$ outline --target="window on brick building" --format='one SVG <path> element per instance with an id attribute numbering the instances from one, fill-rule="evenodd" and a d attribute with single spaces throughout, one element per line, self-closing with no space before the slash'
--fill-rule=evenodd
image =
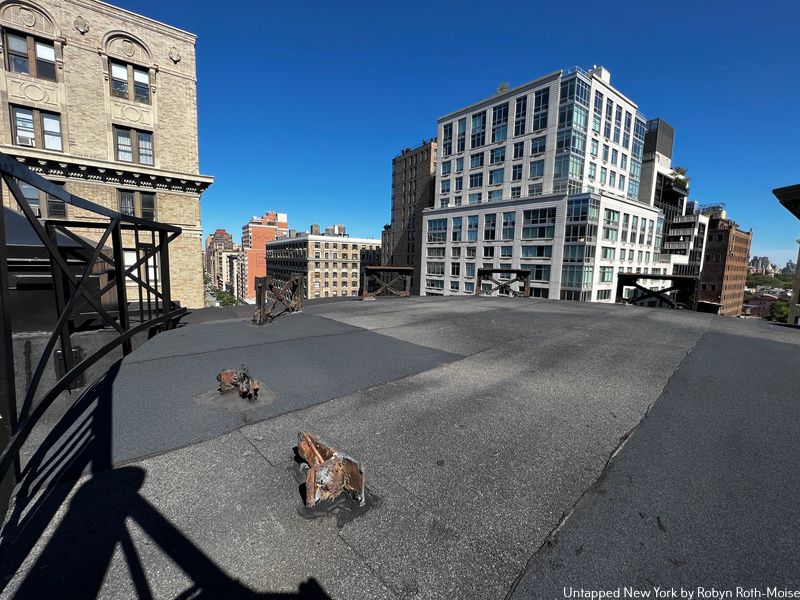
<path id="1" fill-rule="evenodd" d="M 38 78 L 56 81 L 55 51 L 53 42 L 36 38 L 32 36 L 11 32 L 6 32 L 5 39 L 7 51 L 7 71 L 27 74 Z"/>
<path id="2" fill-rule="evenodd" d="M 156 194 L 152 192 L 146 192 L 127 190 L 118 190 L 119 208 L 120 213 L 148 220 L 155 220 L 156 216 Z"/>
<path id="3" fill-rule="evenodd" d="M 51 113 L 30 108 L 11 106 L 13 137 L 15 145 L 58 151 L 63 151 L 60 119 L 60 115 L 56 113 Z"/>
<path id="4" fill-rule="evenodd" d="M 111 93 L 113 96 L 137 102 L 151 104 L 150 93 L 150 89 L 149 70 L 127 64 L 111 61 L 110 68 Z"/>
<path id="5" fill-rule="evenodd" d="M 62 218 L 66 217 L 66 206 L 64 202 L 53 196 L 32 186 L 21 181 L 17 181 L 23 196 L 27 200 L 28 204 L 36 215 L 41 218 Z M 63 184 L 57 183 L 56 185 L 62 186 Z"/>
<path id="6" fill-rule="evenodd" d="M 118 161 L 135 163 L 154 166 L 153 133 L 126 128 L 114 127 L 114 128 L 114 137 L 115 157 Z"/>

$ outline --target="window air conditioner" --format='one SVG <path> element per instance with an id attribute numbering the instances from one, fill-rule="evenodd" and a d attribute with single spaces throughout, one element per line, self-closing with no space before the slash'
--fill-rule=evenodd
<path id="1" fill-rule="evenodd" d="M 18 145 L 27 146 L 31 147 L 35 146 L 35 142 L 34 138 L 23 136 L 18 135 L 16 139 Z"/>

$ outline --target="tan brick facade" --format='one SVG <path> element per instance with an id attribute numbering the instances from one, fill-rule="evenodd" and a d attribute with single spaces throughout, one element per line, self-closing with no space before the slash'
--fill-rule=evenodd
<path id="1" fill-rule="evenodd" d="M 68 192 L 120 211 L 119 191 L 155 193 L 155 220 L 180 226 L 184 231 L 170 246 L 172 297 L 186 307 L 200 307 L 204 304 L 200 194 L 214 180 L 199 174 L 195 50 L 195 35 L 94 0 L 37 0 L 0 2 L 3 63 L 0 84 L 0 151 L 18 158 L 50 180 L 64 184 Z M 17 40 L 27 38 L 32 49 L 37 42 L 54 49 L 56 82 L 35 73 L 27 74 L 12 66 L 9 33 Z M 32 112 L 36 121 L 40 114 L 59 115 L 61 134 L 61 150 L 45 148 L 42 127 L 37 128 L 33 147 L 20 145 L 18 120 L 13 119 L 13 106 Z M 118 160 L 114 126 L 152 136 L 152 161 L 139 158 L 142 146 L 133 145 L 136 153 L 130 161 Z M 123 98 L 113 94 L 111 62 L 129 69 L 129 97 Z M 135 96 L 134 73 L 146 74 L 147 101 Z M 97 217 L 67 205 L 67 219 Z M 3 189 L 4 202 L 11 207 L 8 190 Z M 137 194 L 137 217 L 141 213 Z"/>
<path id="2" fill-rule="evenodd" d="M 305 279 L 306 298 L 321 298 L 343 296 L 357 296 L 360 288 L 362 266 L 379 265 L 381 261 L 381 242 L 377 240 L 342 236 L 314 235 L 306 234 L 300 237 L 279 239 L 266 244 L 266 261 L 268 274 L 275 279 L 286 282 L 293 273 L 300 273 Z"/>

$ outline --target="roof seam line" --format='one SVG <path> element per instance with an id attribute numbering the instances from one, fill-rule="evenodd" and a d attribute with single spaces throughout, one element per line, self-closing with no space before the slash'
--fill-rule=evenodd
<path id="1" fill-rule="evenodd" d="M 561 518 L 554 528 L 550 531 L 538 548 L 532 553 L 522 570 L 514 581 L 504 599 L 511 600 L 520 582 L 531 567 L 531 564 L 539 554 L 551 548 L 557 544 L 560 532 L 574 513 L 578 506 L 587 494 L 596 488 L 606 477 L 612 466 L 615 458 L 648 417 L 655 404 L 663 397 L 673 378 L 680 367 L 697 345 L 708 333 L 711 326 L 711 320 L 709 319 L 705 329 L 676 365 L 656 399 L 648 405 L 640 420 L 621 436 L 618 444 L 613 448 L 597 478 L 588 485 L 571 506 L 563 513 Z"/>

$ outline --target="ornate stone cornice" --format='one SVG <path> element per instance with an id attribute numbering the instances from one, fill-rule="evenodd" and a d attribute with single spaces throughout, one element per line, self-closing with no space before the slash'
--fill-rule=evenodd
<path id="1" fill-rule="evenodd" d="M 32 156 L 27 151 L 14 152 L 11 147 L 3 147 L 2 151 L 18 160 L 42 176 L 102 183 L 126 187 L 132 187 L 162 191 L 193 193 L 201 194 L 213 183 L 213 178 L 208 176 L 166 172 L 155 169 L 142 168 L 138 165 L 124 165 L 120 163 L 102 163 L 98 161 L 78 159 L 64 155 Z"/>

